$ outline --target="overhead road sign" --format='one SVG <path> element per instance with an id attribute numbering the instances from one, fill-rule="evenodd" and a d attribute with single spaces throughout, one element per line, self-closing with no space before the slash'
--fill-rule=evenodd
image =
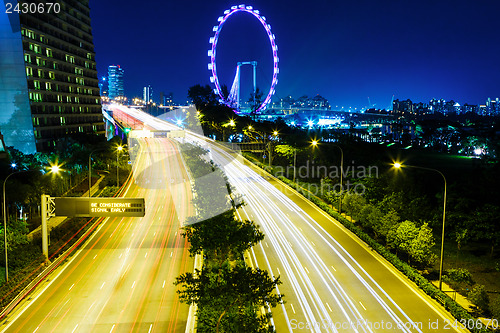
<path id="1" fill-rule="evenodd" d="M 55 210 L 55 216 L 89 217 L 141 217 L 145 216 L 145 202 L 144 198 L 79 198 L 57 197 L 54 198 Z"/>

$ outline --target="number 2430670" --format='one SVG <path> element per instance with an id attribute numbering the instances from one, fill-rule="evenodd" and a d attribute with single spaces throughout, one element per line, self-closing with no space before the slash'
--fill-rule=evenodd
<path id="1" fill-rule="evenodd" d="M 10 14 L 14 13 L 31 14 L 39 14 L 48 13 L 46 14 L 59 13 L 61 10 L 61 5 L 58 3 L 54 3 L 49 2 L 45 3 L 19 3 L 15 4 L 11 3 L 5 3 L 5 13 Z"/>

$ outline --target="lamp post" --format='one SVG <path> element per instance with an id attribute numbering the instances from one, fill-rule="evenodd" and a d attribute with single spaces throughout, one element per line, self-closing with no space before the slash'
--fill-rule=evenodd
<path id="1" fill-rule="evenodd" d="M 439 280 L 439 290 L 442 290 L 442 274 L 443 270 L 444 252 L 444 245 L 445 223 L 446 209 L 447 187 L 447 182 L 445 177 L 443 173 L 436 169 L 416 166 L 409 165 L 405 165 L 405 167 L 410 167 L 420 169 L 437 172 L 441 175 L 444 181 L 444 195 L 443 204 L 442 225 L 441 246 L 440 253 L 440 257 Z M 394 163 L 394 168 L 399 169 L 404 166 L 400 163 Z"/>
<path id="2" fill-rule="evenodd" d="M 121 146 L 118 146 L 116 151 L 117 165 L 117 169 L 116 173 L 117 179 L 117 187 L 119 187 L 119 167 L 118 163 L 119 163 L 118 157 L 118 153 L 123 150 L 123 146 L 119 145 Z"/>
<path id="3" fill-rule="evenodd" d="M 294 148 L 294 173 L 293 180 L 294 184 L 296 180 L 296 160 L 297 152 L 297 148 Z"/>
<path id="4" fill-rule="evenodd" d="M 339 214 L 341 214 L 342 205 L 342 201 L 343 183 L 343 165 L 344 157 L 343 150 L 340 146 L 336 145 L 333 146 L 338 147 L 341 153 L 341 157 L 340 174 L 340 191 L 339 208 Z"/>

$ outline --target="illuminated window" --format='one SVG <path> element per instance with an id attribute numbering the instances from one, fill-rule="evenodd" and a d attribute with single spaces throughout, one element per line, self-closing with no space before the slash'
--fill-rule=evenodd
<path id="1" fill-rule="evenodd" d="M 38 68 L 37 74 L 38 72 L 38 77 L 40 78 L 44 78 L 44 74 L 43 70 L 39 69 Z"/>
<path id="2" fill-rule="evenodd" d="M 34 84 L 35 89 L 40 90 L 41 88 L 40 83 L 41 82 L 36 80 L 35 79 Z"/>
<path id="3" fill-rule="evenodd" d="M 85 61 L 85 66 L 87 69 L 90 68 L 90 63 L 87 61 Z"/>
<path id="4" fill-rule="evenodd" d="M 46 56 L 49 57 L 53 57 L 52 50 L 48 48 L 46 50 Z"/>
<path id="5" fill-rule="evenodd" d="M 61 95 L 57 95 L 57 100 L 58 102 L 62 102 L 62 96 Z"/>
<path id="6" fill-rule="evenodd" d="M 36 53 L 41 54 L 41 49 L 40 45 L 36 44 L 33 44 L 33 51 Z"/>
<path id="7" fill-rule="evenodd" d="M 92 60 L 92 54 L 91 53 L 87 53 L 87 59 Z"/>
<path id="8" fill-rule="evenodd" d="M 49 78 L 53 80 L 55 79 L 55 75 L 54 72 L 50 71 L 49 72 Z"/>
<path id="9" fill-rule="evenodd" d="M 49 91 L 52 90 L 52 84 L 50 82 L 47 82 L 45 83 L 46 89 L 47 90 Z"/>
<path id="10" fill-rule="evenodd" d="M 23 35 L 29 38 L 34 39 L 35 39 L 35 35 L 33 31 L 29 30 L 24 30 L 24 31 Z"/>
<path id="11" fill-rule="evenodd" d="M 31 55 L 27 54 L 24 55 L 25 59 L 26 64 L 27 63 L 31 63 Z"/>
<path id="12" fill-rule="evenodd" d="M 37 57 L 36 60 L 37 65 L 40 66 L 44 66 L 46 65 L 46 61 L 44 59 Z"/>
<path id="13" fill-rule="evenodd" d="M 33 71 L 31 67 L 26 67 L 26 72 L 27 76 L 33 76 Z"/>
<path id="14" fill-rule="evenodd" d="M 66 96 L 66 101 L 69 103 L 71 103 L 71 97 L 70 96 Z"/>

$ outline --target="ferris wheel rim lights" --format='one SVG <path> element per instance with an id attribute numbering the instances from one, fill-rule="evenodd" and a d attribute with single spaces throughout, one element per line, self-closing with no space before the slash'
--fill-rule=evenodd
<path id="1" fill-rule="evenodd" d="M 260 12 L 251 6 L 240 5 L 238 6 L 233 6 L 229 9 L 224 11 L 224 16 L 220 16 L 218 19 L 218 25 L 213 27 L 214 35 L 208 40 L 211 45 L 211 49 L 207 52 L 211 62 L 207 65 L 212 74 L 210 80 L 215 86 L 214 92 L 219 95 L 220 99 L 224 104 L 229 105 L 228 101 L 224 98 L 217 74 L 216 63 L 216 49 L 220 32 L 224 24 L 230 16 L 237 12 L 246 12 L 256 17 L 265 29 L 272 47 L 273 57 L 273 77 L 269 91 L 265 99 L 256 111 L 257 113 L 264 109 L 270 103 L 271 99 L 275 92 L 275 87 L 278 81 L 277 76 L 279 72 L 279 68 L 278 66 L 279 60 L 277 53 L 278 48 L 275 41 L 275 37 L 271 30 L 271 26 L 266 22 L 266 18 L 260 15 Z"/>

